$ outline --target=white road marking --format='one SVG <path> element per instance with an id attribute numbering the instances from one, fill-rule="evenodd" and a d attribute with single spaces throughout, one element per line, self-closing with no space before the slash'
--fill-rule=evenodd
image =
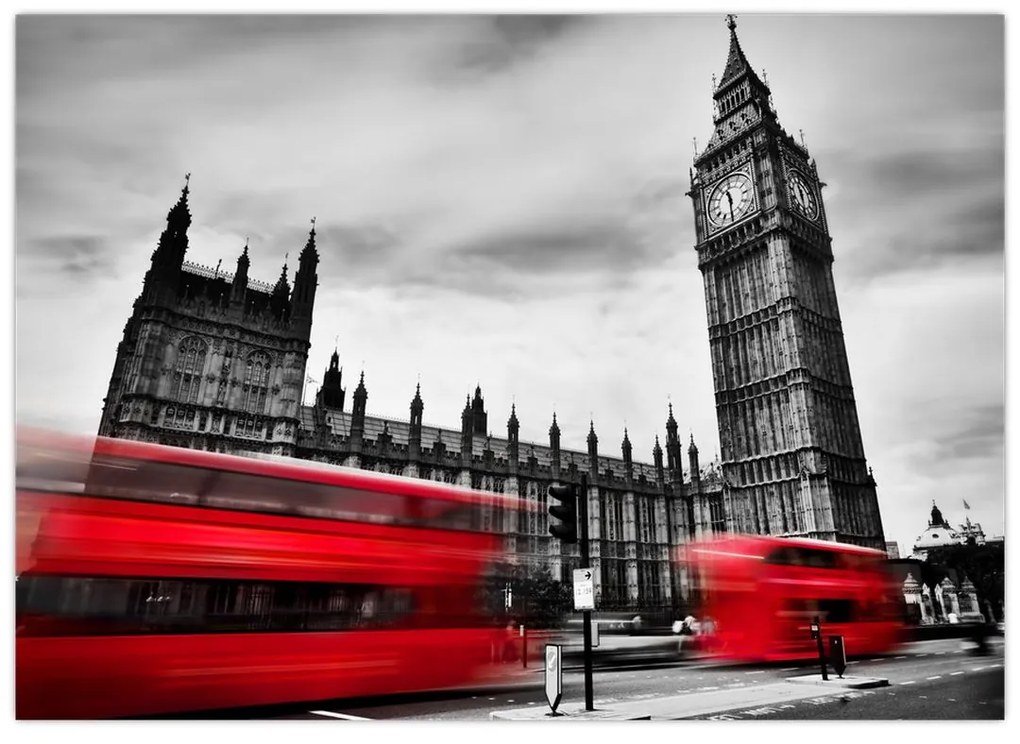
<path id="1" fill-rule="evenodd" d="M 896 660 L 900 660 L 905 659 L 908 657 L 904 655 L 899 656 L 893 657 L 895 661 Z"/>
<path id="2" fill-rule="evenodd" d="M 757 670 L 755 671 L 750 671 L 744 673 L 746 674 L 756 674 L 765 673 L 765 670 Z"/>
<path id="3" fill-rule="evenodd" d="M 933 675 L 935 676 L 930 676 L 925 679 L 929 680 L 933 680 L 942 678 L 942 675 Z"/>
<path id="4" fill-rule="evenodd" d="M 789 671 L 794 671 L 798 668 L 796 667 L 790 667 L 788 668 L 784 668 L 779 671 L 782 671 L 784 672 Z"/>
<path id="5" fill-rule="evenodd" d="M 870 658 L 872 659 L 867 659 L 867 662 L 877 662 L 882 660 L 879 658 Z"/>
<path id="6" fill-rule="evenodd" d="M 900 683 L 903 685 L 907 685 L 916 684 L 916 681 L 914 680 L 909 680 L 911 681 L 907 681 Z"/>
<path id="7" fill-rule="evenodd" d="M 715 690 L 722 689 L 718 686 L 709 686 L 705 687 L 697 688 L 700 690 L 704 690 L 706 691 L 711 690 Z"/>
<path id="8" fill-rule="evenodd" d="M 960 671 L 956 671 L 958 672 L 954 672 L 950 673 L 950 676 L 955 676 L 964 674 L 966 672 Z"/>
<path id="9" fill-rule="evenodd" d="M 323 711 L 309 711 L 310 714 L 347 720 L 373 720 L 368 718 L 322 710 Z"/>

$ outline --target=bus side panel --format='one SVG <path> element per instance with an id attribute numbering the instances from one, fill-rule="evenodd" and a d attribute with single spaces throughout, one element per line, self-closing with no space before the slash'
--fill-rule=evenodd
<path id="1" fill-rule="evenodd" d="M 105 718 L 245 706 L 449 688 L 495 681 L 501 668 L 488 666 L 491 634 L 486 628 L 328 633 L 295 633 L 162 636 L 108 636 L 54 638 L 24 637 L 16 641 L 16 714 L 19 719 Z"/>

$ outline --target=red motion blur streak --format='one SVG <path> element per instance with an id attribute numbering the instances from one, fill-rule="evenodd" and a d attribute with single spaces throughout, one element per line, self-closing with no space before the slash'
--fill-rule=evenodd
<path id="1" fill-rule="evenodd" d="M 74 631 L 75 617 L 18 613 L 16 647 L 16 714 L 18 718 L 102 718 L 461 687 L 497 682 L 515 667 L 491 664 L 493 633 L 476 607 L 485 565 L 501 558 L 499 533 L 310 518 L 89 496 L 21 488 L 21 446 L 17 500 L 17 570 L 23 587 L 33 579 L 139 580 L 292 582 L 285 586 L 367 585 L 375 589 L 398 588 L 413 597 L 414 614 L 391 626 L 361 629 L 254 632 L 139 632 L 117 635 Z M 435 512 L 496 504 L 506 509 L 522 508 L 517 500 L 360 472 L 264 462 L 158 446 L 98 439 L 87 456 L 116 453 L 119 459 L 187 463 L 191 466 L 278 478 L 281 489 L 298 480 L 351 489 L 363 495 L 400 493 L 420 500 Z M 81 456 L 81 446 L 57 436 L 48 450 L 57 465 Z M 33 473 L 38 484 L 40 467 L 36 461 Z M 38 454 L 39 433 L 32 440 Z"/>
<path id="2" fill-rule="evenodd" d="M 764 661 L 817 658 L 817 642 L 811 637 L 810 626 L 814 617 L 820 617 L 824 643 L 830 635 L 843 635 L 846 652 L 849 656 L 869 655 L 891 651 L 904 639 L 904 624 L 897 589 L 886 567 L 884 553 L 847 544 L 805 539 L 752 536 L 732 536 L 693 543 L 677 550 L 678 563 L 690 570 L 701 597 L 703 618 L 710 618 L 714 625 L 713 634 L 704 639 L 706 650 L 720 657 L 743 661 Z"/>

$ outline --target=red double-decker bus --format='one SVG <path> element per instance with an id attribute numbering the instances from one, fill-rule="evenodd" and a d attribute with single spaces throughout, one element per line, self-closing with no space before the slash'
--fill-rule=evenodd
<path id="1" fill-rule="evenodd" d="M 487 568 L 502 563 L 501 533 L 482 524 L 484 511 L 523 509 L 517 499 L 423 481 L 298 461 L 270 461 L 105 438 L 83 440 L 37 432 L 20 432 L 17 449 L 16 576 L 16 714 L 18 718 L 108 718 L 475 686 L 503 682 L 514 668 L 492 663 L 493 630 L 482 605 Z"/>
<path id="2" fill-rule="evenodd" d="M 811 636 L 811 625 L 816 616 L 821 622 L 823 637 L 843 635 L 846 652 L 851 656 L 889 652 L 903 640 L 902 607 L 883 552 L 847 544 L 798 538 L 735 535 L 695 542 L 677 549 L 677 559 L 693 579 L 701 599 L 702 648 L 713 655 L 741 661 L 764 661 L 817 658 L 817 643 Z"/>

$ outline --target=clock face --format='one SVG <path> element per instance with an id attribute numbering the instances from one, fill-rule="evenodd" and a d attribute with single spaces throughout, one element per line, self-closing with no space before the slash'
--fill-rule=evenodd
<path id="1" fill-rule="evenodd" d="M 789 192 L 792 205 L 809 219 L 815 219 L 818 214 L 818 205 L 813 188 L 805 177 L 797 171 L 791 170 L 788 177 Z"/>
<path id="2" fill-rule="evenodd" d="M 727 226 L 737 221 L 750 212 L 753 206 L 753 197 L 751 179 L 744 173 L 734 173 L 724 179 L 713 188 L 708 199 L 708 217 L 711 224 L 717 227 Z"/>

